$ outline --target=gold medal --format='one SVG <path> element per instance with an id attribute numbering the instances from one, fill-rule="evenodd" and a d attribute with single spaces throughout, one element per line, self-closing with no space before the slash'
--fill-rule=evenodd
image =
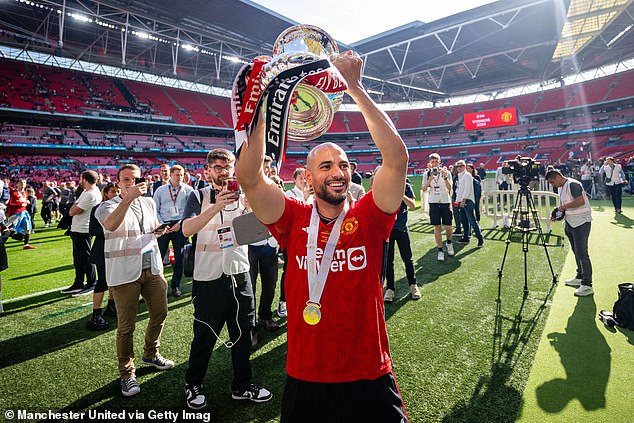
<path id="1" fill-rule="evenodd" d="M 303 317 L 306 323 L 310 325 L 315 325 L 320 322 L 321 317 L 320 304 L 316 303 L 308 302 L 303 312 Z"/>

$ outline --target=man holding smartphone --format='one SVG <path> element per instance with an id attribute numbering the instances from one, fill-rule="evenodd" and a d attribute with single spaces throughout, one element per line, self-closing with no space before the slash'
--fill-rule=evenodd
<path id="1" fill-rule="evenodd" d="M 184 209 L 190 194 L 193 190 L 191 187 L 183 182 L 184 174 L 183 166 L 175 165 L 170 168 L 170 178 L 167 184 L 159 186 L 155 192 L 153 197 L 157 207 L 158 219 L 161 224 L 167 223 L 167 229 L 165 235 L 161 237 L 158 241 L 161 254 L 163 261 L 169 254 L 169 245 L 171 241 L 174 252 L 174 262 L 172 278 L 170 283 L 172 295 L 177 298 L 181 296 L 182 292 L 180 288 L 181 279 L 183 274 L 183 251 L 188 239 L 182 234 L 180 222 L 183 216 Z"/>
<path id="2" fill-rule="evenodd" d="M 145 336 L 142 363 L 163 370 L 174 367 L 174 362 L 163 357 L 159 354 L 160 338 L 167 313 L 166 281 L 163 276 L 163 267 L 157 239 L 163 233 L 155 231 L 159 226 L 155 202 L 143 195 L 148 191 L 146 182 L 135 183 L 140 176 L 140 170 L 136 165 L 127 164 L 118 169 L 117 178 L 121 191 L 120 195 L 101 204 L 94 215 L 103 227 L 105 239 L 104 252 L 107 284 L 112 289 L 117 307 L 118 326 L 116 340 L 118 363 L 121 380 L 121 391 L 124 396 L 132 396 L 141 392 L 135 374 L 133 336 L 135 329 L 139 295 L 144 298 L 148 309 L 149 319 Z"/>
<path id="3" fill-rule="evenodd" d="M 209 185 L 203 189 L 194 191 L 189 197 L 183 216 L 182 231 L 185 236 L 197 234 L 195 250 L 192 298 L 194 309 L 193 338 L 190 351 L 188 368 L 185 377 L 185 392 L 187 407 L 195 410 L 204 408 L 207 404 L 204 388 L 204 380 L 214 346 L 226 322 L 230 339 L 222 343 L 232 351 L 233 379 L 231 384 L 232 398 L 238 400 L 250 400 L 257 403 L 266 402 L 273 397 L 268 390 L 252 383 L 250 361 L 251 336 L 255 316 L 254 299 L 250 276 L 247 246 L 237 246 L 230 223 L 246 211 L 234 174 L 235 156 L 229 150 L 218 148 L 209 152 L 205 168 Z"/>

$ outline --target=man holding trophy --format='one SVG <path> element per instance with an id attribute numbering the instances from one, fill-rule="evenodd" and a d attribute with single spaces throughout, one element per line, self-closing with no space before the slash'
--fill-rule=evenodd
<path id="1" fill-rule="evenodd" d="M 314 189 L 314 205 L 302 204 L 286 197 L 263 173 L 261 164 L 265 154 L 267 127 L 261 115 L 240 148 L 236 174 L 254 212 L 288 253 L 286 292 L 288 319 L 287 381 L 282 402 L 281 421 L 365 421 L 402 422 L 408 420 L 392 369 L 382 298 L 381 275 L 384 243 L 388 240 L 404 192 L 408 158 L 407 149 L 391 121 L 370 98 L 361 83 L 362 60 L 348 51 L 332 60 L 337 73 L 347 84 L 346 91 L 357 104 L 382 155 L 382 167 L 375 177 L 372 190 L 351 207 L 346 199 L 351 176 L 350 163 L 344 151 L 334 143 L 324 143 L 313 148 L 307 158 L 306 180 Z"/>

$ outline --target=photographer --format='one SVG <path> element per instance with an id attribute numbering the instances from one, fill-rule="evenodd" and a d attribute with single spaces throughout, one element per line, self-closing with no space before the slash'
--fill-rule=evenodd
<path id="1" fill-rule="evenodd" d="M 434 236 L 438 250 L 437 257 L 437 261 L 444 261 L 444 255 L 442 241 L 442 229 L 441 225 L 445 225 L 446 243 L 447 252 L 449 256 L 454 256 L 454 250 L 452 240 L 453 231 L 452 224 L 452 213 L 450 205 L 453 179 L 449 170 L 445 167 L 439 168 L 441 161 L 440 154 L 433 153 L 429 156 L 431 168 L 425 172 L 425 181 L 420 192 L 429 190 L 428 200 L 429 206 L 430 224 L 434 226 Z"/>
<path id="2" fill-rule="evenodd" d="M 622 188 L 624 184 L 628 184 L 621 165 L 615 162 L 613 157 L 607 157 L 604 164 L 600 169 L 599 172 L 602 176 L 607 190 L 610 195 L 616 213 L 622 213 L 621 206 L 622 208 Z"/>
<path id="3" fill-rule="evenodd" d="M 565 285 L 576 287 L 575 296 L 588 296 L 593 294 L 592 281 L 592 267 L 588 252 L 588 242 L 592 219 L 591 210 L 587 196 L 580 182 L 563 176 L 559 170 L 552 168 L 546 174 L 547 181 L 554 187 L 558 189 L 559 196 L 559 205 L 557 210 L 565 213 L 564 229 L 574 254 L 577 266 L 576 277 L 565 281 Z"/>

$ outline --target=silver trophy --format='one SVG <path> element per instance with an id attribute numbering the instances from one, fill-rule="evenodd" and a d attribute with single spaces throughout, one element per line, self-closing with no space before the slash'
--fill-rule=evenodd
<path id="1" fill-rule="evenodd" d="M 331 125 L 335 114 L 343 100 L 343 90 L 333 90 L 333 84 L 343 80 L 337 69 L 329 63 L 330 69 L 320 80 L 317 84 L 305 80 L 297 85 L 294 92 L 288 115 L 287 134 L 288 139 L 294 141 L 307 141 L 315 139 L 327 132 Z M 273 79 L 286 70 L 325 59 L 329 61 L 337 57 L 339 51 L 335 42 L 330 35 L 318 27 L 307 25 L 299 25 L 286 29 L 276 40 L 273 51 L 273 58 L 263 68 L 261 85 L 263 90 Z M 322 90 L 320 86 L 330 88 Z"/>

